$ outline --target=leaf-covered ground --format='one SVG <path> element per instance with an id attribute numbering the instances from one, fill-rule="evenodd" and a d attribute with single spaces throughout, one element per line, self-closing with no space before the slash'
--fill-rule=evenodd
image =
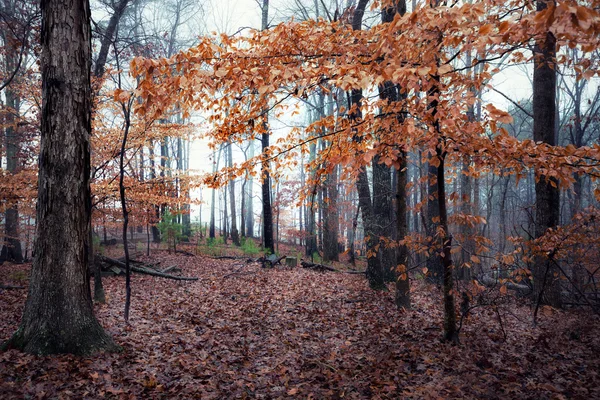
<path id="1" fill-rule="evenodd" d="M 361 275 L 313 272 L 302 269 L 261 269 L 259 265 L 197 257 L 171 256 L 165 253 L 160 256 L 163 265 L 180 265 L 184 275 L 201 277 L 197 282 L 180 282 L 133 274 L 133 294 L 130 325 L 123 323 L 124 281 L 121 277 L 104 278 L 109 305 L 96 306 L 97 317 L 124 350 L 120 353 L 81 358 L 66 355 L 43 357 L 27 355 L 12 350 L 0 354 L 0 398 L 90 398 L 201 398 L 205 399 L 244 398 L 472 398 L 585 399 L 600 398 L 600 320 L 589 314 L 544 310 L 536 328 L 531 325 L 531 309 L 513 304 L 498 309 L 479 309 L 465 322 L 459 346 L 441 343 L 440 293 L 435 287 L 419 282 L 413 284 L 414 310 L 402 313 L 395 309 L 392 292 L 372 292 Z M 0 340 L 7 340 L 18 325 L 27 290 L 0 290 Z M 3 283 L 25 284 L 28 267 L 5 264 L 0 268 Z"/>

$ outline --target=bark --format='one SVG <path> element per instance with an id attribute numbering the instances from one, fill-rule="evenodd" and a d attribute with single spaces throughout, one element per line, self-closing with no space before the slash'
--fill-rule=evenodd
<path id="1" fill-rule="evenodd" d="M 429 280 L 438 284 L 442 283 L 443 279 L 443 268 L 442 261 L 438 255 L 442 250 L 441 241 L 438 234 L 440 215 L 437 174 L 439 168 L 428 162 L 427 167 L 428 180 L 427 185 L 427 194 L 428 198 L 427 203 L 426 232 L 429 239 L 430 255 L 427 259 L 427 266 L 429 273 Z"/>
<path id="2" fill-rule="evenodd" d="M 556 145 L 555 119 L 556 115 L 556 67 L 555 63 L 556 51 L 556 38 L 549 32 L 536 42 L 534 49 L 533 104 L 533 115 L 534 119 L 533 130 L 534 141 L 547 143 L 551 145 Z M 558 184 L 555 179 L 541 175 L 535 184 L 536 201 L 535 226 L 535 239 L 543 236 L 548 230 L 556 227 L 559 223 L 559 215 L 560 205 Z M 537 304 L 546 304 L 556 307 L 561 307 L 560 282 L 560 272 L 554 263 L 542 254 L 535 257 L 533 269 L 534 298 Z M 547 7 L 547 1 L 537 1 L 537 11 L 541 11 Z"/>
<path id="3" fill-rule="evenodd" d="M 233 243 L 237 246 L 241 246 L 239 234 L 237 227 L 236 203 L 235 198 L 235 180 L 231 179 L 229 183 L 230 193 L 231 224 L 231 235 Z M 233 167 L 232 144 L 230 143 L 227 150 L 228 156 L 229 167 Z"/>
<path id="4" fill-rule="evenodd" d="M 306 219 L 306 227 L 307 233 L 305 254 L 312 259 L 314 254 L 318 252 L 317 247 L 316 225 L 315 214 L 316 189 L 316 170 L 311 171 L 311 178 L 312 176 L 314 186 L 312 191 L 307 209 L 305 213 Z M 313 162 L 316 157 L 316 149 L 317 149 L 315 141 L 312 141 L 309 146 L 309 162 Z"/>
<path id="5" fill-rule="evenodd" d="M 440 145 L 438 145 L 436 153 L 440 163 L 437 169 L 437 182 L 438 200 L 440 212 L 440 226 L 442 230 L 443 256 L 440 257 L 443 265 L 443 282 L 444 304 L 444 340 L 451 342 L 458 342 L 458 333 L 456 325 L 456 316 L 454 294 L 453 296 L 454 289 L 453 266 L 451 250 L 452 238 L 449 233 L 445 188 L 445 155 Z"/>
<path id="6" fill-rule="evenodd" d="M 409 234 L 408 230 L 407 211 L 407 193 L 406 189 L 407 181 L 407 160 L 406 153 L 403 151 L 401 155 L 399 168 L 397 173 L 396 190 L 396 222 L 399 242 L 396 257 L 396 266 L 404 265 L 404 271 L 400 270 L 396 270 L 396 283 L 395 300 L 396 306 L 400 309 L 410 309 L 411 305 L 410 292 L 410 285 L 408 271 L 408 250 L 406 245 L 401 242 Z"/>
<path id="7" fill-rule="evenodd" d="M 117 29 L 120 20 L 130 0 L 122 0 L 115 5 L 113 14 L 112 14 L 106 29 L 105 31 L 101 33 L 101 44 L 100 48 L 94 69 L 94 76 L 97 78 L 101 78 L 104 73 L 109 50 L 113 42 L 113 38 Z"/>
<path id="8" fill-rule="evenodd" d="M 374 221 L 375 227 L 380 244 L 377 256 L 380 260 L 381 266 L 384 274 L 385 280 L 390 282 L 395 280 L 395 249 L 389 246 L 393 238 L 392 233 L 393 229 L 392 212 L 392 200 L 393 196 L 392 187 L 392 178 L 390 168 L 380 162 L 379 156 L 375 156 L 372 161 L 373 181 L 373 199 Z"/>
<path id="9" fill-rule="evenodd" d="M 131 297 L 130 268 L 129 248 L 127 236 L 127 231 L 129 220 L 129 212 L 127 208 L 125 186 L 124 182 L 125 170 L 124 161 L 127 141 L 130 125 L 130 111 L 129 106 L 122 103 L 122 107 L 125 123 L 123 136 L 120 153 L 120 159 L 119 166 L 120 170 L 119 179 L 119 190 L 123 219 L 122 235 L 125 257 L 126 290 L 124 314 L 125 323 L 128 323 Z"/>
<path id="10" fill-rule="evenodd" d="M 396 282 L 395 299 L 396 306 L 400 309 L 409 309 L 411 305 L 410 300 L 410 286 L 408 272 L 408 250 L 402 241 L 408 234 L 407 205 L 407 193 L 406 189 L 408 169 L 407 160 L 407 154 L 404 149 L 400 149 L 399 160 L 399 167 L 395 175 L 395 200 L 396 237 L 387 235 L 389 239 L 398 239 L 398 249 L 386 248 L 382 249 L 382 262 L 385 273 Z M 378 159 L 374 159 L 373 170 L 373 178 L 374 192 L 377 187 L 380 193 L 374 196 L 375 209 L 379 210 L 378 219 L 382 235 L 391 230 L 385 226 L 393 226 L 391 204 L 392 206 L 392 181 L 390 170 L 380 163 Z M 401 0 L 385 7 L 382 11 L 382 23 L 391 23 L 397 13 L 402 17 L 406 12 L 406 0 Z M 390 102 L 397 102 L 405 97 L 399 87 L 390 82 L 384 82 L 379 89 L 381 98 Z M 405 121 L 401 113 L 395 117 L 399 125 Z"/>
<path id="11" fill-rule="evenodd" d="M 151 228 L 153 240 L 154 243 L 161 243 L 160 232 L 156 224 L 160 221 L 160 208 L 157 204 L 152 209 L 154 221 Z M 156 168 L 154 147 L 154 143 L 151 139 L 148 146 L 149 150 L 150 170 L 150 177 L 153 182 L 156 178 Z"/>
<path id="12" fill-rule="evenodd" d="M 14 174 L 18 172 L 19 166 L 19 151 L 20 145 L 19 134 L 17 130 L 17 118 L 19 114 L 20 100 L 12 85 L 8 85 L 5 91 L 6 105 L 7 112 L 5 114 L 4 125 L 6 126 L 5 133 L 6 165 L 8 173 Z M 0 261 L 8 261 L 18 263 L 22 263 L 23 259 L 21 243 L 19 235 L 19 216 L 18 205 L 16 202 L 5 211 L 5 228 L 4 243 L 0 252 Z M 9 48 L 10 44 L 14 44 L 16 39 L 11 37 L 4 40 L 8 48 L 5 56 L 6 60 L 6 70 L 10 71 L 18 68 L 17 64 L 18 50 Z"/>
<path id="13" fill-rule="evenodd" d="M 107 27 L 105 31 L 101 33 L 101 43 L 100 48 L 93 72 L 95 77 L 99 79 L 103 77 L 108 54 L 110 47 L 113 43 L 113 38 L 116 32 L 120 20 L 130 0 L 122 0 L 115 5 L 113 14 L 112 14 Z M 99 271 L 95 271 L 94 276 L 94 301 L 102 304 L 106 303 L 106 299 L 102 283 L 102 279 Z M 90 218 L 90 235 L 89 242 L 90 247 L 88 255 L 89 259 L 89 264 L 93 265 L 93 258 L 94 252 L 92 236 L 92 218 Z M 90 208 L 91 206 L 92 199 L 90 195 Z M 95 89 L 100 91 L 100 86 Z"/>
<path id="14" fill-rule="evenodd" d="M 216 235 L 216 218 L 215 214 L 216 202 L 216 189 L 212 187 L 211 192 L 211 201 L 209 231 L 209 238 L 215 239 Z M 215 162 L 215 153 L 213 150 L 213 173 L 215 173 L 218 168 L 218 157 Z M 220 157 L 220 151 L 219 153 L 219 159 Z"/>
<path id="15" fill-rule="evenodd" d="M 338 189 L 338 177 L 337 166 L 334 166 L 331 172 L 327 174 L 323 190 L 324 201 L 323 226 L 323 259 L 326 261 L 339 261 L 339 246 L 338 242 L 339 230 Z M 332 93 L 329 93 L 327 111 L 325 112 L 324 104 L 320 103 L 321 116 L 323 119 L 327 115 L 334 115 L 334 98 Z M 332 145 L 323 139 L 324 147 Z M 323 103 L 325 98 L 324 93 L 321 96 Z"/>
<path id="16" fill-rule="evenodd" d="M 323 257 L 324 261 L 339 261 L 338 244 L 339 217 L 337 203 L 338 192 L 337 187 L 337 168 L 334 167 L 333 171 L 327 175 L 326 181 L 324 186 L 325 192 L 325 202 L 323 232 Z"/>
<path id="17" fill-rule="evenodd" d="M 88 1 L 62 0 L 48 0 L 41 3 L 42 17 L 41 41 L 42 109 L 38 185 L 37 233 L 34 245 L 35 255 L 32 267 L 28 296 L 20 326 L 5 347 L 16 348 L 35 354 L 71 353 L 85 355 L 107 350 L 117 350 L 116 346 L 97 321 L 94 315 L 89 285 L 88 266 L 90 203 L 90 163 L 91 97 L 90 72 L 91 48 L 90 11 Z"/>
<path id="18" fill-rule="evenodd" d="M 367 264 L 366 275 L 371 288 L 377 290 L 386 288 L 385 281 L 385 275 L 380 260 L 376 255 L 376 251 L 374 250 L 379 242 L 378 231 L 376 228 L 374 211 L 366 168 L 362 167 L 358 173 L 357 186 L 359 205 L 362 215 L 364 230 L 364 234 L 367 246 Z M 349 107 L 351 120 L 357 122 L 362 118 L 360 107 L 363 99 L 363 95 L 361 90 L 352 90 L 350 96 L 350 102 Z M 352 28 L 355 30 L 360 30 L 362 25 L 362 19 L 369 0 L 360 0 L 354 12 L 352 22 Z M 358 141 L 363 139 L 355 135 L 353 140 Z"/>
<path id="19" fill-rule="evenodd" d="M 435 169 L 437 203 L 437 207 L 439 214 L 439 222 L 440 232 L 436 234 L 441 242 L 442 250 L 439 257 L 442 265 L 443 283 L 444 327 L 444 340 L 450 342 L 456 343 L 459 339 L 456 321 L 456 315 L 454 295 L 454 288 L 453 265 L 451 250 L 452 240 L 449 230 L 446 193 L 445 184 L 445 161 L 446 157 L 445 142 L 445 138 L 442 132 L 438 115 L 438 110 L 440 94 L 440 75 L 431 75 L 431 86 L 427 93 L 428 97 L 428 109 L 431 110 L 432 125 L 437 138 L 435 158 L 430 161 L 429 165 L 431 172 Z M 442 32 L 439 33 L 438 43 L 441 43 L 441 38 Z M 431 161 L 435 161 L 436 167 Z M 439 68 L 439 59 L 437 59 L 438 66 Z"/>
<path id="20" fill-rule="evenodd" d="M 268 131 L 269 127 L 267 110 L 263 111 L 263 131 L 261 140 L 263 160 L 261 164 L 262 180 L 262 200 L 263 222 L 263 240 L 264 248 L 272 254 L 274 254 L 273 223 L 273 219 L 271 201 L 271 182 L 269 168 L 269 163 L 267 159 L 269 144 L 270 133 Z M 263 0 L 262 9 L 262 30 L 268 29 L 268 22 L 269 0 Z"/>
<path id="21" fill-rule="evenodd" d="M 246 230 L 246 237 L 254 237 L 254 221 L 253 196 L 254 180 L 251 174 L 247 183 L 247 192 L 246 209 L 245 228 L 243 227 L 241 228 Z M 254 142 L 251 142 L 249 148 L 249 153 L 248 158 L 254 158 Z"/>

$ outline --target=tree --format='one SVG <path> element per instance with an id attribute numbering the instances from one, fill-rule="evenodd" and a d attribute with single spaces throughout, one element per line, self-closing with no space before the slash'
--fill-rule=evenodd
<path id="1" fill-rule="evenodd" d="M 271 201 L 271 183 L 268 156 L 269 141 L 270 135 L 268 117 L 268 110 L 266 107 L 263 111 L 261 126 L 262 136 L 261 135 L 262 155 L 261 171 L 262 179 L 262 183 L 261 187 L 262 191 L 263 231 L 263 242 L 264 248 L 272 254 L 275 254 L 273 231 L 273 215 Z M 262 14 L 261 30 L 268 30 L 269 0 L 263 0 L 261 8 Z"/>
<path id="2" fill-rule="evenodd" d="M 91 96 L 90 73 L 91 49 L 90 11 L 88 1 L 62 0 L 49 0 L 42 3 L 42 52 L 41 63 L 43 88 L 42 129 L 39 168 L 38 208 L 37 213 L 38 228 L 34 246 L 35 252 L 28 297 L 20 327 L 5 347 L 16 348 L 32 353 L 45 354 L 59 353 L 88 354 L 100 351 L 117 349 L 94 316 L 87 272 L 88 262 L 87 252 L 89 221 L 91 212 L 88 200 L 90 172 Z"/>
<path id="3" fill-rule="evenodd" d="M 237 227 L 237 223 L 235 193 L 235 180 L 231 179 L 229 183 L 230 192 L 230 196 L 231 222 L 231 230 L 232 242 L 237 246 L 241 245 L 239 234 Z M 233 144 L 229 143 L 226 150 L 226 158 L 228 161 L 228 166 L 231 167 L 233 166 L 233 160 L 232 145 Z"/>
<path id="4" fill-rule="evenodd" d="M 0 5 L 0 38 L 4 45 L 3 53 L 4 59 L 4 76 L 1 82 L 0 91 L 4 89 L 5 99 L 5 106 L 3 112 L 4 139 L 6 152 L 6 166 L 9 173 L 15 175 L 21 168 L 21 135 L 19 131 L 21 98 L 18 87 L 22 77 L 27 53 L 31 48 L 31 41 L 30 37 L 38 11 L 34 4 L 29 2 L 17 3 L 11 0 L 5 0 Z M 0 261 L 23 262 L 23 254 L 19 229 L 19 209 L 18 202 L 13 199 L 5 213 L 5 225 L 4 240 L 0 252 Z"/>
<path id="5" fill-rule="evenodd" d="M 598 41 L 591 23 L 584 22 L 594 11 L 575 8 L 574 3 L 561 3 L 560 13 L 516 14 L 512 4 L 505 7 L 495 2 L 457 3 L 452 7 L 436 7 L 437 1 L 408 16 L 394 18 L 393 22 L 359 30 L 366 1 L 362 1 L 339 21 L 327 22 L 323 20 L 284 24 L 240 38 L 206 38 L 196 47 L 166 60 L 135 60 L 134 73 L 142 76 L 140 95 L 147 100 L 142 112 L 159 115 L 175 101 L 186 107 L 212 110 L 215 143 L 239 140 L 264 116 L 266 109 L 283 112 L 293 106 L 287 99 L 302 103 L 321 91 L 341 90 L 349 97 L 347 112 L 319 118 L 305 127 L 292 127 L 288 135 L 270 146 L 268 155 L 263 154 L 255 163 L 268 159 L 277 171 L 282 167 L 298 165 L 298 153 L 306 155 L 323 140 L 336 144 L 309 161 L 305 170 L 327 173 L 326 163 L 339 164 L 340 180 L 349 179 L 356 183 L 369 256 L 368 275 L 372 288 L 384 286 L 382 269 L 373 256 L 381 245 L 374 222 L 374 209 L 367 167 L 377 157 L 380 162 L 403 171 L 401 152 L 421 153 L 435 174 L 428 179 L 435 189 L 433 199 L 439 210 L 439 226 L 428 235 L 439 244 L 433 248 L 410 236 L 404 236 L 404 244 L 423 254 L 432 255 L 442 260 L 444 287 L 445 339 L 457 341 L 452 254 L 457 253 L 451 230 L 463 219 L 472 225 L 486 223 L 480 216 L 464 217 L 456 211 L 457 190 L 447 194 L 453 179 L 452 168 L 465 159 L 473 159 L 479 169 L 485 171 L 490 191 L 483 195 L 487 213 L 492 216 L 498 174 L 513 173 L 518 180 L 535 168 L 538 176 L 551 174 L 563 184 L 570 184 L 574 173 L 597 174 L 600 151 L 598 147 L 564 148 L 511 136 L 503 126 L 512 120 L 509 114 L 488 103 L 480 118 L 472 118 L 473 106 L 482 101 L 478 96 L 494 74 L 489 62 L 511 55 L 517 63 L 527 59 L 518 49 L 539 35 L 539 25 L 560 24 L 556 32 L 563 35 L 561 45 L 576 45 L 578 39 L 585 39 L 587 51 Z M 397 101 L 362 95 L 388 81 L 402 91 Z M 481 253 L 491 251 L 490 238 L 474 237 L 474 252 Z M 208 177 L 222 186 L 223 176 L 235 176 L 233 171 Z M 479 64 L 484 67 L 476 74 L 463 73 Z M 476 254 L 471 254 L 470 261 L 483 264 Z M 216 90 L 227 95 L 213 100 Z M 467 54 L 479 54 L 469 64 Z M 582 25 L 586 31 L 582 34 L 575 25 Z M 253 162 L 249 160 L 240 167 L 246 168 Z M 545 236 L 546 246 L 552 244 Z M 490 273 L 492 265 L 485 266 Z"/>
<path id="6" fill-rule="evenodd" d="M 533 134 L 535 142 L 542 142 L 552 146 L 556 145 L 556 131 L 555 127 L 556 109 L 556 37 L 548 30 L 537 39 L 534 49 L 533 104 Z M 536 197 L 535 228 L 535 238 L 539 238 L 545 235 L 549 229 L 554 229 L 559 224 L 560 196 L 557 180 L 549 175 L 543 173 L 536 179 L 535 188 Z M 551 255 L 539 255 L 535 257 L 533 271 L 534 295 L 538 304 L 549 304 L 557 307 L 561 306 L 559 272 Z M 537 0 L 536 7 L 538 12 L 548 9 L 548 5 L 555 7 L 554 0 Z"/>

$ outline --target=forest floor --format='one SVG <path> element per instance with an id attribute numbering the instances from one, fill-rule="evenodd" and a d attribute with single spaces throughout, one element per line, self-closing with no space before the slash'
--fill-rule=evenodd
<path id="1" fill-rule="evenodd" d="M 441 343 L 441 293 L 435 286 L 414 280 L 412 287 L 413 310 L 405 312 L 396 310 L 392 292 L 372 292 L 363 276 L 283 267 L 264 269 L 257 263 L 247 264 L 242 260 L 222 260 L 156 252 L 163 265 L 179 265 L 183 275 L 200 277 L 196 282 L 181 282 L 134 274 L 132 280 L 132 300 L 130 325 L 123 323 L 124 278 L 110 277 L 103 280 L 109 304 L 95 306 L 98 319 L 123 350 L 118 353 L 82 358 L 66 355 L 41 357 L 23 354 L 13 350 L 0 353 L 0 399 L 45 398 L 186 399 L 273 398 L 385 398 L 464 398 L 585 399 L 600 398 L 600 319 L 589 314 L 543 308 L 535 328 L 532 323 L 532 310 L 523 301 L 506 295 L 498 307 L 475 308 L 462 327 L 460 345 Z M 18 326 L 27 290 L 0 290 L 0 342 L 8 339 Z M 26 286 L 29 266 L 3 264 L 0 268 L 1 283 Z"/>

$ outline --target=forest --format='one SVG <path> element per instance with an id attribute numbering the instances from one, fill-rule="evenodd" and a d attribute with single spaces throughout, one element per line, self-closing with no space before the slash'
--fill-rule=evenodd
<path id="1" fill-rule="evenodd" d="M 356 399 L 447 398 L 592 399 L 600 394 L 600 0 L 254 0 L 214 2 L 210 0 L 0 0 L 0 398 L 89 398 L 349 398 Z"/>

